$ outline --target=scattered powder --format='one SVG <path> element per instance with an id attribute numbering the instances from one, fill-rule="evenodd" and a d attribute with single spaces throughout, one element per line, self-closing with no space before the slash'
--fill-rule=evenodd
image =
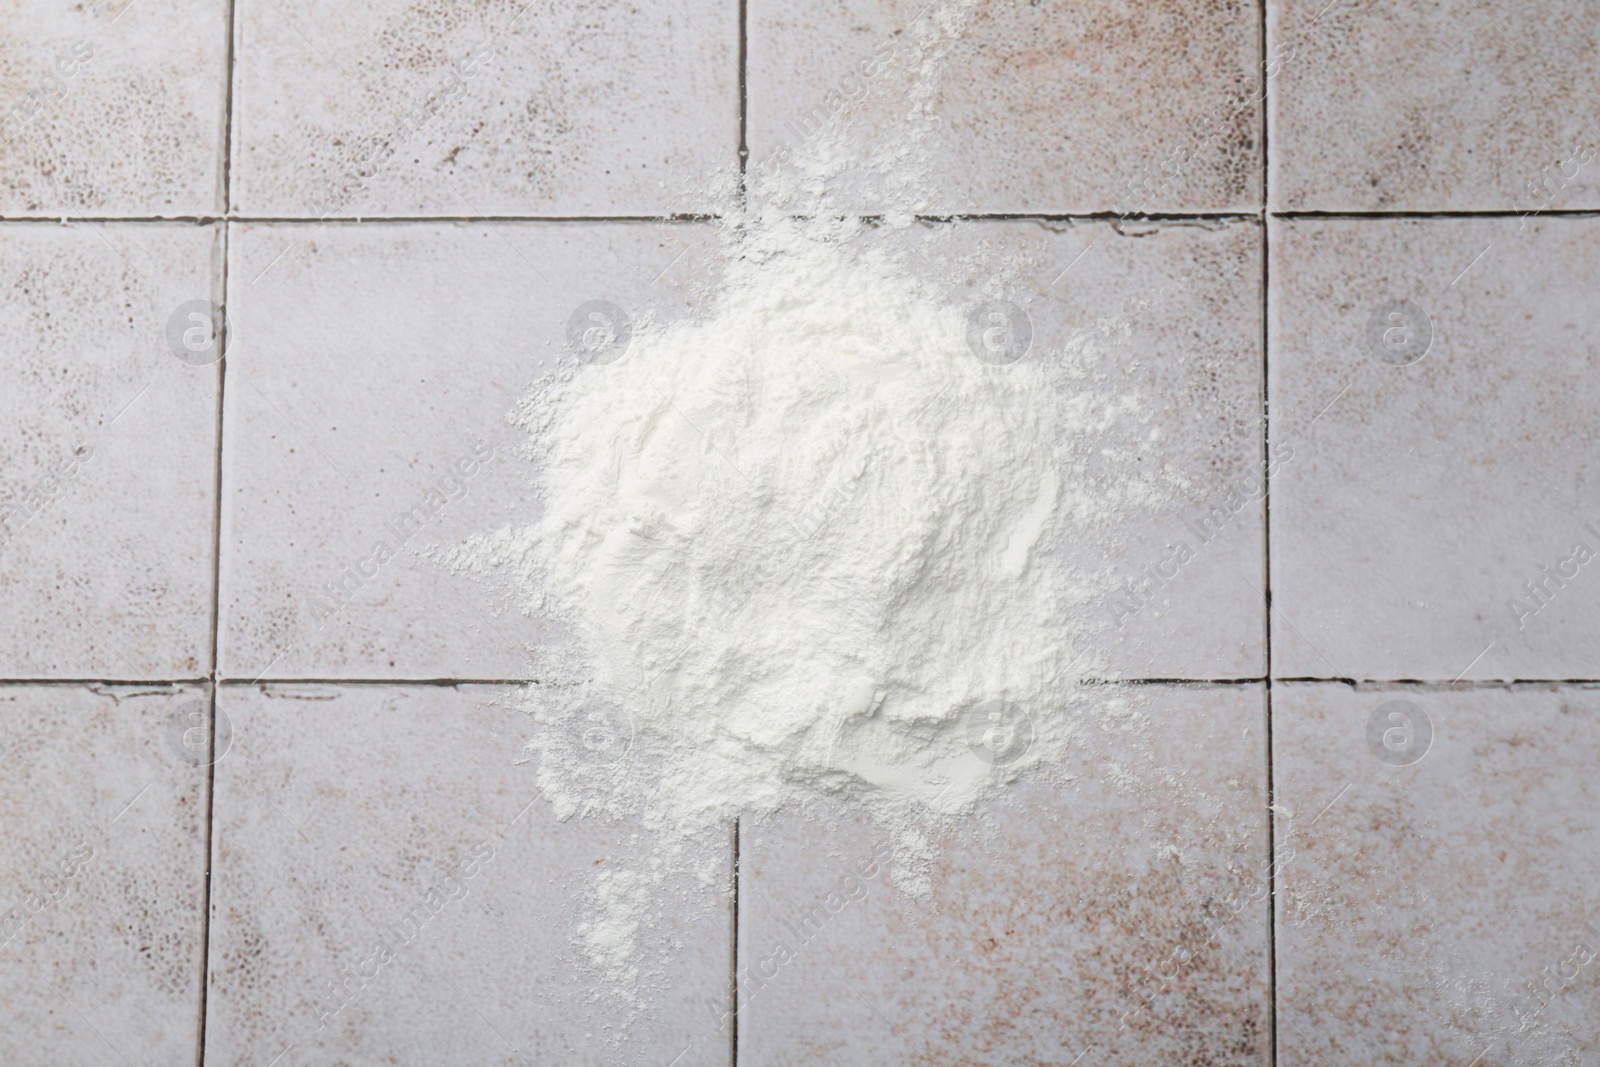
<path id="1" fill-rule="evenodd" d="M 1000 318 L 969 323 L 974 300 L 948 290 L 920 258 L 884 237 L 910 232 L 909 214 L 875 227 L 858 220 L 801 220 L 731 202 L 723 232 L 725 269 L 695 317 L 661 324 L 639 315 L 622 359 L 594 366 L 569 353 L 517 412 L 539 472 L 537 521 L 478 538 L 455 556 L 464 569 L 510 568 L 524 609 L 563 622 L 574 637 L 569 683 L 532 690 L 539 786 L 559 816 L 623 817 L 641 823 L 656 851 L 639 869 L 609 869 L 598 878 L 577 938 L 591 964 L 624 991 L 639 979 L 638 949 L 664 883 L 708 837 L 724 839 L 730 822 L 828 801 L 864 809 L 896 839 L 892 874 L 904 890 L 923 893 L 939 827 L 995 797 L 1017 776 L 1058 760 L 1087 708 L 1103 713 L 1124 697 L 1081 682 L 1097 668 L 1084 619 L 1096 582 L 1067 563 L 1078 540 L 1105 536 L 1117 515 L 1146 501 L 1147 487 L 1132 477 L 1086 490 L 1106 426 L 1131 403 L 1085 390 L 1072 353 L 1034 347 L 1014 363 L 979 358 L 1015 341 Z M 838 131 L 824 131 L 783 189 L 821 188 L 841 168 Z M 938 58 L 960 19 L 931 19 L 909 106 L 920 116 Z M 891 154 L 901 175 L 918 170 L 915 136 Z"/>

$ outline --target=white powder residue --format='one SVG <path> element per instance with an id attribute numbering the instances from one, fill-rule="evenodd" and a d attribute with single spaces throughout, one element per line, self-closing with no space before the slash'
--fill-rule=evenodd
<path id="1" fill-rule="evenodd" d="M 640 322 L 622 360 L 594 366 L 570 357 L 529 396 L 519 414 L 538 465 L 542 515 L 531 525 L 480 538 L 456 556 L 462 567 L 512 569 L 526 610 L 564 621 L 576 637 L 578 685 L 537 689 L 539 786 L 559 814 L 634 818 L 659 844 L 644 870 L 607 870 L 576 936 L 591 963 L 622 986 L 638 979 L 637 949 L 657 891 L 694 842 L 726 833 L 729 822 L 832 799 L 863 808 L 897 837 L 893 876 L 904 889 L 923 891 L 939 822 L 972 811 L 1022 773 L 1059 759 L 1090 696 L 1101 711 L 1123 698 L 1080 682 L 1096 666 L 1083 619 L 1095 587 L 1065 564 L 1078 540 L 1103 536 L 1114 515 L 1143 498 L 1138 478 L 1086 490 L 1106 425 L 1129 409 L 1125 395 L 1106 408 L 1078 387 L 1070 353 L 1039 351 L 1009 364 L 978 358 L 967 299 L 947 291 L 860 221 L 797 221 L 779 213 L 728 213 L 725 272 L 700 317 L 662 325 Z M 826 154 L 800 171 L 801 179 L 840 171 Z M 934 56 L 959 20 L 934 21 Z"/>
<path id="2" fill-rule="evenodd" d="M 1103 484 L 1090 496 L 1081 473 L 1099 446 L 1097 413 L 1077 395 L 1059 355 L 997 365 L 978 358 L 969 340 L 967 305 L 944 296 L 887 252 L 847 238 L 848 222 L 824 233 L 796 224 L 743 235 L 708 316 L 638 332 L 623 360 L 604 366 L 569 362 L 528 399 L 520 418 L 533 437 L 545 513 L 537 524 L 478 542 L 478 560 L 515 561 L 532 608 L 566 621 L 578 636 L 587 684 L 570 691 L 540 690 L 539 785 L 563 817 L 580 812 L 637 817 L 654 833 L 682 840 L 723 831 L 729 821 L 836 796 L 860 805 L 900 833 L 899 880 L 917 888 L 925 820 L 968 812 L 1022 772 L 1060 756 L 1093 661 L 1080 620 L 1092 591 L 1055 550 L 1102 528 L 1119 503 Z M 592 963 L 624 981 L 648 887 L 636 876 L 611 872 L 595 890 L 600 913 L 579 932 Z"/>

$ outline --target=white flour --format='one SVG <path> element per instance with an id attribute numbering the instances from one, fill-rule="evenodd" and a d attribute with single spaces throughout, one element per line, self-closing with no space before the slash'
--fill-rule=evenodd
<path id="1" fill-rule="evenodd" d="M 725 832 L 730 822 L 830 798 L 865 808 L 897 837 L 896 881 L 913 892 L 924 888 L 928 833 L 939 820 L 970 811 L 1022 772 L 1058 757 L 1070 735 L 1080 678 L 1092 667 L 1080 619 L 1091 588 L 1052 553 L 1105 523 L 1121 502 L 1079 489 L 1107 412 L 1074 388 L 1065 353 L 1038 350 L 1005 365 L 984 360 L 1017 340 L 1002 318 L 983 318 L 976 348 L 969 327 L 970 299 L 955 297 L 887 251 L 858 221 L 800 223 L 773 213 L 731 224 L 726 233 L 727 271 L 700 319 L 638 328 L 620 361 L 592 366 L 570 356 L 520 411 L 540 470 L 541 519 L 469 545 L 462 563 L 513 566 L 526 608 L 564 620 L 578 637 L 580 686 L 537 689 L 539 786 L 563 819 L 579 813 L 639 819 L 659 844 L 647 871 L 612 870 L 596 883 L 593 914 L 578 931 L 590 962 L 623 986 L 639 978 L 636 947 L 654 895 L 690 841 Z M 839 169 L 818 160 L 801 177 Z"/>

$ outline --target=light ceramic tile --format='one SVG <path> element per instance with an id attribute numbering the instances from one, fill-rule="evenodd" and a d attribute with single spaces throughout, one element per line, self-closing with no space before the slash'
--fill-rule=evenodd
<path id="1" fill-rule="evenodd" d="M 239 4 L 234 136 L 234 203 L 248 214 L 295 217 L 409 215 L 471 216 L 660 214 L 709 209 L 709 180 L 736 167 L 738 136 L 738 34 L 736 6 L 704 0 L 634 7 L 586 0 L 576 4 L 496 2 L 466 11 L 448 3 L 389 0 L 356 8 L 298 0 L 245 0 Z"/>
<path id="2" fill-rule="evenodd" d="M 233 236 L 230 311 L 238 341 L 229 362 L 225 432 L 221 657 L 231 678 L 529 678 L 540 668 L 529 652 L 561 639 L 549 626 L 507 609 L 507 598 L 452 571 L 427 551 L 538 518 L 539 506 L 529 499 L 531 468 L 518 454 L 526 435 L 506 418 L 547 359 L 563 350 L 568 319 L 585 301 L 604 298 L 666 314 L 680 305 L 714 245 L 707 227 L 694 224 L 594 223 L 460 224 L 238 225 Z"/>
<path id="3" fill-rule="evenodd" d="M 1265 705 L 1262 685 L 1215 687 L 1140 687 L 1142 728 L 1125 730 L 1126 721 L 1084 724 L 1066 764 L 1071 783 L 1025 779 L 978 819 L 937 833 L 930 894 L 917 899 L 895 887 L 894 840 L 862 818 L 835 811 L 829 819 L 786 814 L 764 825 L 745 824 L 740 855 L 739 1062 L 850 1067 L 887 1063 L 932 1063 L 961 1067 L 1001 1063 L 1098 1064 L 1192 1062 L 1269 1063 Z"/>
<path id="4" fill-rule="evenodd" d="M 189 1063 L 195 1060 L 200 1023 L 206 850 L 203 818 L 207 786 L 205 732 L 211 700 L 203 689 L 26 686 L 0 686 L 0 755 L 8 769 L 0 781 L 0 893 L 0 1060 L 8 1064 L 99 1065 L 114 1063 Z"/>
<path id="5" fill-rule="evenodd" d="M 182 0 L 154 5 L 125 0 L 86 0 L 68 5 L 34 0 L 18 0 L 0 26 L 0 211 L 9 216 L 169 216 L 214 214 L 218 209 L 227 75 L 227 3 L 222 0 Z"/>
<path id="6" fill-rule="evenodd" d="M 1275 474 L 1271 506 L 1274 670 L 1278 676 L 1383 679 L 1582 679 L 1596 676 L 1593 649 L 1600 632 L 1600 562 L 1600 511 L 1592 497 L 1600 474 L 1597 310 L 1591 295 L 1600 278 L 1594 221 L 1553 218 L 1521 224 L 1515 219 L 1285 221 L 1274 229 L 1271 312 L 1271 406 L 1273 443 L 1295 453 Z"/>
<path id="7" fill-rule="evenodd" d="M 1276 685 L 1273 698 L 1275 779 L 1281 880 L 1276 927 L 1280 1061 L 1285 1067 L 1340 1063 L 1387 1065 L 1446 1063 L 1539 1067 L 1593 1062 L 1600 1050 L 1593 1023 L 1600 1015 L 1600 901 L 1594 890 L 1600 871 L 1600 794 L 1592 770 L 1600 756 L 1600 688 L 1545 685 L 1458 690 L 1325 684 Z"/>
<path id="8" fill-rule="evenodd" d="M 1146 213 L 1186 210 L 1252 210 L 1261 202 L 1259 17 L 1256 6 L 1234 0 L 1205 5 L 1043 2 L 1029 5 L 972 5 L 953 43 L 947 30 L 955 7 L 916 0 L 831 1 L 802 8 L 760 0 L 749 9 L 749 166 L 758 179 L 793 169 L 792 157 L 845 165 L 842 175 L 829 183 L 828 207 L 843 210 L 909 209 L 926 212 Z M 912 189 L 891 185 L 862 167 L 898 154 L 914 127 L 931 131 L 918 147 L 933 164 Z M 942 56 L 938 80 L 918 83 L 929 56 Z M 792 206 L 812 207 L 808 190 Z M 921 108 L 929 122 L 906 121 Z"/>
<path id="9" fill-rule="evenodd" d="M 935 266 L 955 293 L 975 302 L 999 276 L 1007 294 L 1029 317 L 1037 358 L 1057 360 L 1067 369 L 1066 395 L 1094 397 L 1093 415 L 1079 415 L 1088 444 L 1103 457 L 1089 464 L 1084 492 L 1098 501 L 1116 499 L 1135 481 L 1148 477 L 1152 500 L 1110 508 L 1111 521 L 1084 529 L 1060 554 L 1089 578 L 1095 603 L 1078 618 L 1088 664 L 1115 677 L 1220 679 L 1264 674 L 1264 545 L 1261 466 L 1261 339 L 1260 228 L 1253 222 L 1120 226 L 1109 223 L 1048 224 L 986 221 L 924 227 L 923 260 Z"/>
<path id="10" fill-rule="evenodd" d="M 692 1044 L 679 1065 L 726 1064 L 729 1050 L 701 1003 L 727 994 L 731 923 L 728 899 L 729 849 L 694 858 L 720 875 L 709 890 L 669 881 L 643 943 L 663 962 L 639 986 L 636 1006 L 606 995 L 573 940 L 597 871 L 624 869 L 640 849 L 637 826 L 586 820 L 558 821 L 536 788 L 537 764 L 523 758 L 533 721 L 496 686 L 224 687 L 218 705 L 231 721 L 232 746 L 217 763 L 207 1062 L 266 1064 L 286 1049 L 295 1065 L 389 1062 L 438 1065 L 637 1064 L 658 1067 Z"/>
<path id="11" fill-rule="evenodd" d="M 1122 678 L 1224 679 L 1261 676 L 1265 671 L 1264 554 L 1261 401 L 1261 230 L 1255 222 L 1130 225 L 974 220 L 874 232 L 870 238 L 901 247 L 909 271 L 930 274 L 949 297 L 973 308 L 999 293 L 1024 313 L 1031 335 L 1026 359 L 1048 360 L 1061 371 L 1060 388 L 1077 406 L 1072 425 L 1091 459 L 1070 475 L 1073 487 L 1106 506 L 1104 516 L 1084 524 L 1057 552 L 1085 581 L 1092 605 L 1075 616 L 1086 671 Z M 1143 484 L 1150 498 L 1131 501 L 1133 483 Z"/>
<path id="12" fill-rule="evenodd" d="M 0 678 L 196 678 L 210 671 L 218 372 L 212 347 L 192 354 L 182 348 L 186 331 L 196 342 L 209 332 L 211 302 L 220 300 L 217 229 L 175 224 L 83 224 L 9 223 L 0 228 L 0 285 L 11 295 L 0 309 L 0 503 Z M 205 309 L 198 326 L 185 317 L 197 307 Z"/>
<path id="13" fill-rule="evenodd" d="M 1592 57 L 1600 30 L 1582 7 L 1549 2 L 1447 0 L 1426 5 L 1386 0 L 1270 0 L 1270 49 L 1278 66 L 1269 81 L 1272 196 L 1276 207 L 1292 210 L 1470 210 L 1529 211 L 1600 206 L 1600 186 L 1595 177 L 1600 134 L 1591 103 L 1600 80 Z"/>

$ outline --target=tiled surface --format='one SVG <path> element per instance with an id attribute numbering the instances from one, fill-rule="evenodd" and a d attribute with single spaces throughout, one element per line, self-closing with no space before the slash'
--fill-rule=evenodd
<path id="1" fill-rule="evenodd" d="M 1133 5 L 1111 2 L 974 5 L 963 34 L 952 42 L 946 11 L 923 0 L 832 1 L 802 7 L 758 0 L 749 4 L 749 165 L 756 173 L 776 173 L 798 156 L 848 164 L 828 189 L 827 207 L 851 211 L 897 208 L 934 213 L 999 212 L 1073 213 L 1253 210 L 1260 202 L 1260 27 L 1256 5 L 1228 0 L 1197 7 L 1173 2 Z M 933 163 L 925 182 L 909 194 L 848 165 L 855 161 L 879 164 L 907 146 L 904 118 L 917 71 L 935 54 L 947 65 L 926 106 L 935 121 L 923 143 Z"/>
<path id="2" fill-rule="evenodd" d="M 896 843 L 860 820 L 787 817 L 746 829 L 740 856 L 740 1061 L 766 1065 L 932 1063 L 966 1066 L 1006 1063 L 1268 1063 L 1266 722 L 1263 686 L 1149 687 L 1140 706 L 1145 728 L 1130 735 L 1084 726 L 1066 761 L 1071 784 L 1027 783 L 980 820 L 952 827 L 941 839 L 929 897 L 917 900 L 893 888 Z"/>
<path id="3" fill-rule="evenodd" d="M 477 534 L 531 518 L 510 506 L 525 497 L 531 469 L 518 453 L 524 434 L 506 419 L 544 360 L 561 350 L 568 316 L 586 300 L 603 297 L 633 306 L 646 290 L 668 315 L 676 293 L 705 267 L 712 245 L 706 225 L 626 223 L 518 224 L 401 223 L 384 226 L 238 226 L 232 238 L 230 276 L 241 281 L 229 309 L 235 331 L 225 420 L 221 661 L 224 674 L 236 678 L 535 678 L 539 651 L 558 639 L 451 569 L 435 554 Z"/>
<path id="4" fill-rule="evenodd" d="M 181 1063 L 191 1061 L 199 1030 L 206 879 L 204 820 L 208 782 L 203 760 L 183 743 L 191 718 L 209 707 L 209 694 L 202 688 L 121 688 L 35 685 L 0 689 L 0 754 L 7 770 L 0 780 L 0 907 L 0 1063 L 19 1064 Z"/>
<path id="5" fill-rule="evenodd" d="M 704 0 L 656 4 L 487 2 L 469 8 L 442 2 L 387 0 L 374 4 L 342 5 L 294 0 L 238 0 L 233 205 L 248 215 L 284 216 L 660 214 L 708 209 L 707 180 L 738 163 L 738 34 L 735 5 Z"/>
<path id="6" fill-rule="evenodd" d="M 0 236 L 0 285 L 8 295 L 0 306 L 0 601 L 5 605 L 0 635 L 0 677 L 141 679 L 195 677 L 210 671 L 218 368 L 182 362 L 168 345 L 172 319 L 188 301 L 220 298 L 220 243 L 216 228 L 174 224 L 27 224 L 8 224 Z"/>
<path id="7" fill-rule="evenodd" d="M 1592 61 L 1600 29 L 1584 5 L 1472 0 L 1269 0 L 1270 52 L 1279 62 L 1270 82 L 1273 206 L 1284 210 L 1533 211 L 1600 207 L 1600 185 L 1596 179 L 1600 132 L 1592 102 L 1600 81 L 1600 70 Z"/>
<path id="8" fill-rule="evenodd" d="M 212 941 L 206 1042 L 207 1062 L 265 1064 L 290 1047 L 295 1065 L 379 1062 L 470 1065 L 548 1063 L 653 1065 L 663 1049 L 695 1048 L 680 1064 L 725 1064 L 727 1048 L 703 1002 L 726 994 L 731 923 L 725 893 L 669 885 L 648 947 L 678 946 L 640 995 L 645 1015 L 624 1029 L 629 1006 L 592 1001 L 593 976 L 574 960 L 570 943 L 594 871 L 640 860 L 637 828 L 588 820 L 560 823 L 537 793 L 532 766 L 518 765 L 532 722 L 523 710 L 500 705 L 501 686 L 226 687 L 218 704 L 232 725 L 232 745 L 216 765 L 216 815 L 213 826 Z"/>
<path id="9" fill-rule="evenodd" d="M 1020 259 L 1028 263 L 1009 292 L 1029 314 L 1037 345 L 1085 374 L 1072 388 L 1097 393 L 1109 403 L 1133 401 L 1133 414 L 1104 429 L 1107 452 L 1139 456 L 1138 471 L 1153 476 L 1156 502 L 1131 514 L 1096 542 L 1080 541 L 1066 551 L 1076 565 L 1107 577 L 1088 626 L 1097 669 L 1112 677 L 1216 679 L 1261 676 L 1265 665 L 1262 595 L 1263 526 L 1261 519 L 1261 226 L 1251 219 L 1206 224 L 1172 223 L 1125 227 L 1105 222 L 1062 224 L 987 221 L 956 224 L 949 241 L 928 245 L 928 260 L 949 263 L 960 248 L 986 249 L 980 263 Z M 1130 476 L 1129 464 L 1091 471 L 1094 489 L 1108 490 Z M 958 285 L 981 278 L 980 270 L 953 274 Z M 1149 433 L 1151 425 L 1165 428 L 1157 440 Z"/>
<path id="10" fill-rule="evenodd" d="M 16 0 L 0 24 L 0 213 L 6 216 L 176 216 L 214 213 L 219 208 L 227 73 L 227 0 L 179 0 L 154 4 L 125 0 L 85 0 L 69 4 L 40 0 Z"/>
<path id="11" fill-rule="evenodd" d="M 1568 4 L 1297 2 L 1258 5 L 976 5 L 928 106 L 929 172 L 912 191 L 868 183 L 851 162 L 901 148 L 909 72 L 952 25 L 947 9 L 910 2 L 748 7 L 747 129 L 754 183 L 779 149 L 841 148 L 825 207 L 939 213 L 1105 213 L 1115 220 L 964 220 L 899 230 L 962 292 L 993 283 L 975 249 L 996 249 L 1040 334 L 1086 358 L 1085 386 L 1136 399 L 1159 434 L 1139 451 L 1166 475 L 1162 500 L 1115 551 L 1076 546 L 1124 590 L 1097 636 L 1109 675 L 1235 683 L 1142 685 L 1143 729 L 1083 736 L 1065 777 L 1025 782 L 977 823 L 943 830 L 927 898 L 892 890 L 893 866 L 842 884 L 884 841 L 850 811 L 743 827 L 735 972 L 729 898 L 675 887 L 658 939 L 677 940 L 631 1028 L 571 961 L 591 870 L 641 859 L 629 827 L 553 823 L 521 758 L 530 723 L 493 702 L 505 688 L 442 682 L 538 676 L 559 641 L 438 567 L 438 550 L 504 519 L 528 476 L 503 415 L 583 300 L 602 298 L 679 313 L 716 256 L 710 224 L 523 216 L 634 216 L 707 210 L 707 177 L 731 174 L 740 137 L 739 8 L 734 3 L 407 5 L 23 3 L 0 23 L 0 284 L 0 735 L 9 754 L 1 858 L 13 903 L 69 867 L 65 889 L 0 946 L 4 1063 L 642 1063 L 728 1063 L 730 987 L 756 971 L 761 990 L 736 1016 L 742 1063 L 1274 1063 L 1341 1063 L 1579 1064 L 1595 1060 L 1594 757 L 1596 598 L 1594 220 L 1552 214 L 1593 207 L 1592 25 Z M 338 1011 L 325 984 L 369 963 L 376 925 L 428 901 L 453 863 L 459 892 Z M 1388 699 L 1428 709 L 1434 747 L 1413 767 L 1382 762 L 1366 740 L 1370 716 Z M 1417 362 L 1378 346 L 1367 337 L 1374 313 L 1405 299 L 1427 312 L 1432 344 Z M 193 302 L 227 304 L 228 360 L 178 350 Z M 772 975 L 772 932 L 821 904 L 826 925 Z M 374 543 L 414 504 L 429 517 L 373 574 Z M 206 697 L 221 677 L 219 763 L 207 777 Z M 1218 901 L 1245 900 L 1240 919 L 1208 927 Z M 1232 216 L 1140 222 L 1143 212 Z M 1501 217 L 1380 217 L 1443 211 Z"/>
<path id="12" fill-rule="evenodd" d="M 1275 223 L 1271 355 L 1273 438 L 1296 451 L 1272 485 L 1274 666 L 1282 677 L 1548 679 L 1596 677 L 1600 582 L 1577 546 L 1600 552 L 1600 505 L 1600 437 L 1597 432 L 1600 309 L 1590 297 L 1600 279 L 1600 227 L 1591 219 L 1549 218 L 1521 223 L 1515 219 L 1299 220 Z M 1432 346 L 1417 363 L 1396 367 L 1378 357 L 1367 333 L 1373 315 L 1393 300 L 1411 300 L 1431 322 Z M 1419 339 L 1431 328 L 1418 318 Z"/>
<path id="13" fill-rule="evenodd" d="M 1218 679 L 1262 676 L 1264 668 L 1262 479 L 1261 224 L 1249 219 L 1119 225 L 1102 221 L 1045 222 L 986 219 L 929 222 L 904 230 L 870 231 L 856 240 L 879 242 L 905 254 L 908 268 L 935 274 L 956 300 L 977 302 L 999 289 L 1028 315 L 1034 347 L 1054 361 L 1069 389 L 1096 399 L 1097 448 L 1103 455 L 1136 456 L 1137 462 L 1090 460 L 1084 473 L 1090 492 L 1123 490 L 1132 477 L 1148 477 L 1151 502 L 1130 507 L 1107 529 L 1089 531 L 1062 552 L 1081 573 L 1093 574 L 1096 602 L 1084 621 L 1086 664 L 1104 677 Z"/>
<path id="14" fill-rule="evenodd" d="M 1285 1067 L 1331 1063 L 1588 1064 L 1600 1054 L 1594 1023 L 1600 1016 L 1595 954 L 1600 951 L 1600 831 L 1593 816 L 1600 801 L 1592 770 L 1600 754 L 1600 688 L 1543 685 L 1471 691 L 1292 683 L 1275 688 L 1275 755 L 1282 893 L 1278 899 L 1277 947 L 1280 1062 Z M 1387 730 L 1390 701 L 1406 701 L 1413 740 L 1430 728 L 1432 743 L 1415 762 L 1392 766 L 1368 746 L 1369 720 L 1381 714 Z"/>

